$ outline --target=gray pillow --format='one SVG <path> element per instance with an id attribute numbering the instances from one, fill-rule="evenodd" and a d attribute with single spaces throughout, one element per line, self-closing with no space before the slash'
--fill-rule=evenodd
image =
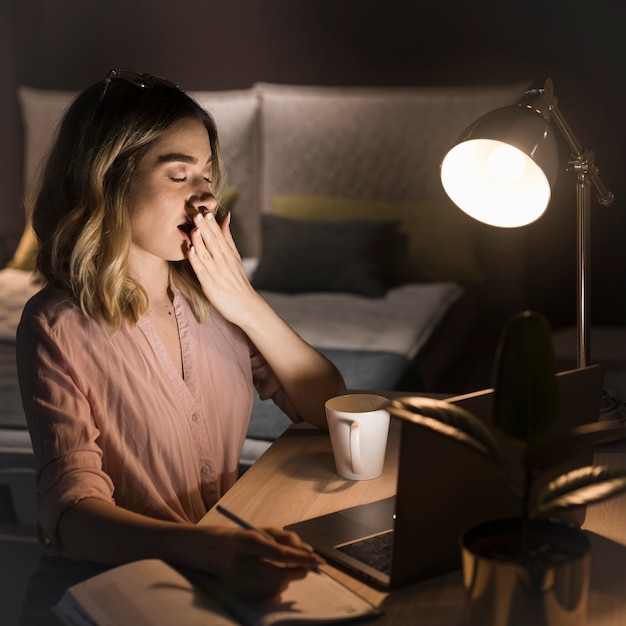
<path id="1" fill-rule="evenodd" d="M 354 293 L 371 297 L 382 297 L 388 288 L 389 259 L 398 223 L 394 221 L 314 221 L 286 218 L 267 214 L 262 216 L 262 252 L 259 264 L 253 276 L 253 284 L 256 289 L 292 293 L 316 291 Z"/>

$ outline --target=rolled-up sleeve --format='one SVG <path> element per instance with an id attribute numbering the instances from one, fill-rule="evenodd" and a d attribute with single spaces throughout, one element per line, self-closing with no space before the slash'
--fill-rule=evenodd
<path id="1" fill-rule="evenodd" d="M 56 533 L 59 518 L 64 511 L 84 498 L 95 498 L 113 503 L 113 483 L 102 467 L 102 451 L 96 442 L 100 434 L 94 422 L 89 402 L 80 383 L 80 360 L 73 359 L 71 367 L 65 355 L 67 350 L 75 354 L 80 351 L 67 337 L 62 338 L 38 316 L 23 319 L 17 334 L 17 362 L 22 398 L 36 460 L 36 495 L 39 509 L 37 530 L 40 542 L 53 553 L 63 552 Z"/>

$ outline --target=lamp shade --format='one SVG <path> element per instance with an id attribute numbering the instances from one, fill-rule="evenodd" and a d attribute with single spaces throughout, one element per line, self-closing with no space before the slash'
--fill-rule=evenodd
<path id="1" fill-rule="evenodd" d="M 516 227 L 531 223 L 543 214 L 549 203 L 558 168 L 558 154 L 556 141 L 550 127 L 550 121 L 541 111 L 531 104 L 520 103 L 492 111 L 475 122 L 462 134 L 458 141 L 446 154 L 441 165 L 441 178 L 444 189 L 452 201 L 465 212 L 476 220 L 499 227 Z"/>

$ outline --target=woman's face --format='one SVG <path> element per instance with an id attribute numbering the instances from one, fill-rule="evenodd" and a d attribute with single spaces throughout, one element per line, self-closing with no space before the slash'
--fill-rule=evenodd
<path id="1" fill-rule="evenodd" d="M 136 262 L 155 258 L 168 261 L 177 261 L 185 258 L 193 216 L 198 212 L 215 212 L 218 203 L 210 190 L 212 154 L 207 129 L 201 121 L 189 118 L 177 122 L 152 143 L 139 162 L 129 190 L 129 213 L 131 228 L 131 259 Z"/>

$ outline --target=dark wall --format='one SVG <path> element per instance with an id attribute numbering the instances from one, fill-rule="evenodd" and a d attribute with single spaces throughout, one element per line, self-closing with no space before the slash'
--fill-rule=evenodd
<path id="1" fill-rule="evenodd" d="M 595 151 L 603 181 L 618 196 L 613 209 L 594 208 L 592 232 L 592 319 L 598 323 L 626 323 L 626 263 L 622 235 L 626 221 L 626 185 L 622 171 L 621 146 L 626 134 L 623 112 L 626 101 L 626 3 L 622 0 L 546 0 L 542 3 L 526 3 L 513 0 L 438 0 L 434 2 L 388 0 L 180 0 L 168 3 L 151 0 L 0 0 L 14 48 L 14 79 L 18 83 L 47 88 L 78 89 L 106 75 L 109 67 L 130 67 L 166 76 L 188 89 L 220 89 L 245 88 L 257 81 L 336 85 L 391 85 L 468 84 L 553 79 L 562 111 L 582 143 Z M 562 173 L 551 211 L 528 229 L 528 264 L 532 273 L 530 306 L 547 313 L 556 324 L 574 321 L 576 290 L 575 200 L 573 174 Z M 2 107 L 14 107 L 13 99 L 5 94 Z"/>

